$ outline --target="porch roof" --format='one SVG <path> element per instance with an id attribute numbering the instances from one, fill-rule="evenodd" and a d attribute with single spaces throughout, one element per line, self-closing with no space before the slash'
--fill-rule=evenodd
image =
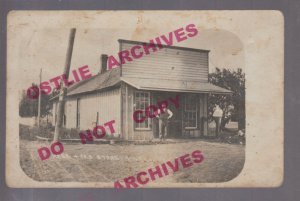
<path id="1" fill-rule="evenodd" d="M 204 93 L 226 94 L 230 94 L 233 92 L 232 91 L 222 88 L 207 82 L 207 83 L 195 81 L 187 81 L 171 80 L 165 79 L 163 80 L 155 79 L 133 78 L 125 77 L 121 77 L 121 80 L 130 85 L 138 89 L 143 90 L 164 91 L 183 92 Z"/>

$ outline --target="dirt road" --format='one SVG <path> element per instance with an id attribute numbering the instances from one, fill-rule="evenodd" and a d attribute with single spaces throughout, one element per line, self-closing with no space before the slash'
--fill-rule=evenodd
<path id="1" fill-rule="evenodd" d="M 51 156 L 48 160 L 42 161 L 38 155 L 37 149 L 43 146 L 51 147 L 49 143 L 42 142 L 21 140 L 20 147 L 21 167 L 27 175 L 35 180 L 42 181 L 67 181 L 90 182 L 113 182 L 135 174 L 140 171 L 152 168 L 167 161 L 172 160 L 187 153 L 191 153 L 195 150 L 201 150 L 205 157 L 204 161 L 200 164 L 178 171 L 162 178 L 156 181 L 163 182 L 220 182 L 230 180 L 240 173 L 244 163 L 244 145 L 237 145 L 205 142 L 198 140 L 191 140 L 187 142 L 167 144 L 139 145 L 130 145 L 88 144 L 64 144 L 64 153 L 56 157 Z"/>

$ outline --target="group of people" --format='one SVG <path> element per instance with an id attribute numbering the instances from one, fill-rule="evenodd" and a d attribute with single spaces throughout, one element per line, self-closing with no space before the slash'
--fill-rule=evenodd
<path id="1" fill-rule="evenodd" d="M 225 127 L 225 125 L 229 123 L 231 119 L 232 114 L 232 110 L 235 108 L 231 105 L 225 105 L 224 108 L 224 112 L 217 103 L 216 105 L 215 103 L 215 107 L 214 107 L 212 116 L 216 124 L 216 136 L 218 137 L 221 131 L 223 131 Z M 159 138 L 164 140 L 167 134 L 167 128 L 169 119 L 172 118 L 173 114 L 172 111 L 169 110 L 166 105 L 163 105 L 163 111 L 158 110 L 156 114 L 156 116 L 159 120 Z"/>
<path id="2" fill-rule="evenodd" d="M 217 103 L 216 105 L 215 103 L 215 107 L 214 107 L 212 116 L 214 121 L 215 121 L 216 125 L 216 136 L 218 137 L 221 131 L 223 131 L 225 127 L 225 125 L 229 123 L 231 119 L 232 114 L 232 110 L 235 108 L 231 105 L 227 106 L 225 104 L 224 108 L 224 112 Z"/>

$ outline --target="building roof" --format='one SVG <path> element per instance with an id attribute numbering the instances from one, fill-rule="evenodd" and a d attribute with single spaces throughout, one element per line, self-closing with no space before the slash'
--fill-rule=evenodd
<path id="1" fill-rule="evenodd" d="M 83 93 L 90 92 L 103 89 L 114 86 L 120 83 L 120 68 L 114 68 L 114 69 L 107 71 L 101 74 L 98 74 L 94 76 L 89 79 L 80 82 L 76 85 L 70 87 L 67 91 L 67 95 L 69 96 Z"/>
<path id="2" fill-rule="evenodd" d="M 79 95 L 80 94 L 87 93 L 111 87 L 116 86 L 121 83 L 120 76 L 120 68 L 114 68 L 114 69 L 104 72 L 105 73 L 95 75 L 88 79 L 80 81 L 81 82 L 76 83 L 68 88 L 67 89 L 67 96 Z M 58 97 L 58 95 L 54 97 L 53 96 L 52 100 Z"/>
<path id="3" fill-rule="evenodd" d="M 162 80 L 155 79 L 133 78 L 127 78 L 121 77 L 121 80 L 130 85 L 138 89 L 143 90 L 164 91 L 182 92 L 203 93 L 227 94 L 232 93 L 231 91 L 217 86 L 210 83 L 206 83 L 197 81 L 188 81 L 170 80 L 166 79 Z"/>

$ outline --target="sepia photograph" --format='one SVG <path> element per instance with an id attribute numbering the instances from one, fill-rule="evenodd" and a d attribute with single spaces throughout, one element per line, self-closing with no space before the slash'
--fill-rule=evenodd
<path id="1" fill-rule="evenodd" d="M 243 38 L 237 34 L 230 24 L 239 18 L 239 13 L 217 13 L 212 19 L 208 13 L 186 12 L 141 11 L 65 12 L 28 12 L 10 12 L 8 24 L 8 59 L 10 67 L 8 79 L 14 99 L 8 108 L 16 118 L 9 118 L 8 124 L 18 128 L 18 132 L 8 139 L 17 146 L 6 160 L 16 159 L 22 171 L 30 181 L 43 184 L 54 183 L 54 187 L 60 183 L 65 186 L 80 187 L 84 184 L 114 188 L 181 187 L 198 187 L 202 184 L 212 184 L 217 186 L 221 183 L 229 182 L 239 177 L 245 165 L 247 151 L 257 155 L 254 142 L 248 143 L 248 139 L 264 134 L 251 131 L 252 127 L 260 128 L 262 121 L 254 119 L 261 114 L 253 112 L 263 106 L 254 102 L 258 99 L 259 89 L 253 93 L 251 84 L 256 82 L 254 70 L 245 71 L 250 59 Z M 275 182 L 280 182 L 283 157 L 280 152 L 278 156 L 278 162 L 274 162 Z M 278 133 L 278 138 L 274 137 L 274 143 L 282 144 L 282 134 Z M 281 93 L 282 87 L 279 82 L 279 89 L 274 91 L 274 97 Z M 272 74 L 278 73 L 277 81 L 283 78 L 280 70 Z M 72 14 L 79 20 L 75 24 L 72 20 Z M 246 22 L 253 15 L 249 13 L 245 18 Z M 269 108 L 264 108 L 259 111 L 264 114 Z M 279 118 L 279 132 L 283 125 Z M 261 143 L 269 141 L 261 137 Z M 266 123 L 264 129 L 268 129 L 270 124 Z M 266 161 L 262 161 L 260 165 L 267 165 Z M 200 19 L 194 19 L 199 13 Z M 251 161 L 257 160 L 249 156 Z M 162 21 L 158 22 L 163 15 Z"/>

